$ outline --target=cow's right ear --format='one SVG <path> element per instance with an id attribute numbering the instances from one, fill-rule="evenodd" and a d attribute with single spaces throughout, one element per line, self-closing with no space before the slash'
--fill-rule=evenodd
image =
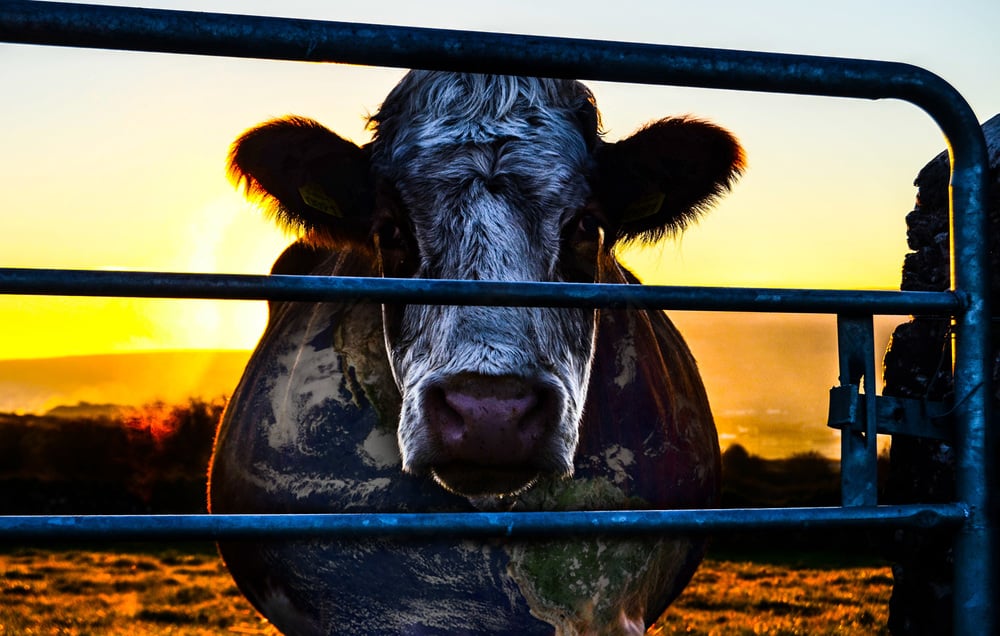
<path id="1" fill-rule="evenodd" d="M 368 152 L 337 135 L 315 121 L 299 117 L 288 117 L 270 121 L 248 131 L 233 143 L 229 156 L 228 173 L 234 184 L 242 184 L 247 197 L 263 204 L 280 226 L 305 233 L 311 242 L 334 244 L 346 240 L 365 240 L 370 232 L 373 199 L 370 185 Z"/>

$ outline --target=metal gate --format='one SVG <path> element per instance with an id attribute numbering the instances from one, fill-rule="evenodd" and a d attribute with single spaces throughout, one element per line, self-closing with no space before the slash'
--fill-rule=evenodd
<path id="1" fill-rule="evenodd" d="M 88 271 L 0 268 L 0 293 L 217 299 L 356 300 L 453 304 L 524 305 L 837 314 L 841 344 L 842 386 L 839 402 L 845 406 L 842 464 L 843 506 L 828 508 L 531 513 L 83 516 L 0 516 L 0 539 L 225 539 L 270 536 L 335 536 L 442 535 L 486 537 L 566 533 L 640 534 L 808 527 L 946 528 L 953 532 L 955 549 L 954 627 L 957 634 L 989 634 L 998 631 L 993 610 L 995 532 L 989 509 L 988 449 L 991 387 L 989 277 L 986 242 L 987 149 L 979 124 L 965 100 L 948 83 L 921 68 L 895 63 L 779 54 L 187 12 L 6 0 L 0 2 L 0 42 L 496 73 L 873 99 L 899 98 L 922 108 L 936 121 L 950 143 L 951 155 L 952 288 L 945 292 L 874 292 L 449 281 Z M 877 411 L 873 377 L 874 346 L 871 326 L 873 314 L 953 315 L 954 332 L 957 501 L 948 504 L 876 505 L 875 488 Z M 860 374 L 867 380 L 862 398 L 855 385 Z"/>

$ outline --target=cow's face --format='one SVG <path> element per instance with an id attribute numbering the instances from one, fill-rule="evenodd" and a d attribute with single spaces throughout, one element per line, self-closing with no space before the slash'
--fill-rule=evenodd
<path id="1" fill-rule="evenodd" d="M 278 218 L 306 230 L 314 240 L 342 249 L 367 249 L 384 276 L 505 281 L 599 281 L 613 262 L 610 251 L 617 240 L 654 237 L 682 227 L 704 205 L 727 188 L 742 166 L 742 150 L 729 134 L 707 123 L 682 119 L 663 120 L 614 145 L 599 138 L 597 110 L 589 90 L 574 81 L 412 72 L 394 89 L 372 120 L 375 140 L 362 150 L 307 119 L 281 119 L 248 132 L 234 145 L 230 171 L 253 193 L 270 201 Z M 542 474 L 571 475 L 594 347 L 596 315 L 593 310 L 532 308 L 386 305 L 383 312 L 388 357 L 403 400 L 398 436 L 404 470 L 432 474 L 443 487 L 469 497 L 503 497 L 527 488 Z"/>

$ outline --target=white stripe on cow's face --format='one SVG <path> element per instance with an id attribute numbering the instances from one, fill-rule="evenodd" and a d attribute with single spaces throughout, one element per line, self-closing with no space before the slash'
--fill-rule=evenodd
<path id="1" fill-rule="evenodd" d="M 371 159 L 376 179 L 390 188 L 414 242 L 416 277 L 510 281 L 560 281 L 563 227 L 589 200 L 590 149 L 597 137 L 596 114 L 590 93 L 578 82 L 527 78 L 412 72 L 393 90 L 372 122 L 376 130 Z M 463 485 L 462 472 L 475 472 L 477 463 L 488 465 L 490 475 L 502 484 L 505 469 L 518 475 L 496 489 L 507 492 L 517 489 L 522 476 L 533 472 L 571 474 L 594 345 L 595 312 L 538 308 L 410 306 L 386 326 L 389 356 L 404 399 L 399 434 L 405 469 L 416 471 L 435 470 L 449 488 L 478 496 L 483 487 Z M 461 420 L 481 411 L 491 430 L 464 429 Z M 508 463 L 501 446 L 508 439 L 515 448 Z M 475 438 L 482 449 L 459 439 L 455 436 Z M 494 394 L 487 387 L 491 382 L 503 387 Z M 504 408 L 515 413 L 509 423 Z"/>

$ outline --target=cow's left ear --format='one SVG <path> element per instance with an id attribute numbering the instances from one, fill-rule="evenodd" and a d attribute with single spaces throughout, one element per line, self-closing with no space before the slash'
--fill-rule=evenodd
<path id="1" fill-rule="evenodd" d="M 727 192 L 745 167 L 743 149 L 735 138 L 727 131 L 710 123 L 689 118 L 667 118 L 648 125 L 632 136 L 612 144 L 604 144 L 596 152 L 598 174 L 595 185 L 595 193 L 614 231 L 615 240 L 634 240 L 655 241 L 664 235 L 682 230 L 716 199 Z"/>

